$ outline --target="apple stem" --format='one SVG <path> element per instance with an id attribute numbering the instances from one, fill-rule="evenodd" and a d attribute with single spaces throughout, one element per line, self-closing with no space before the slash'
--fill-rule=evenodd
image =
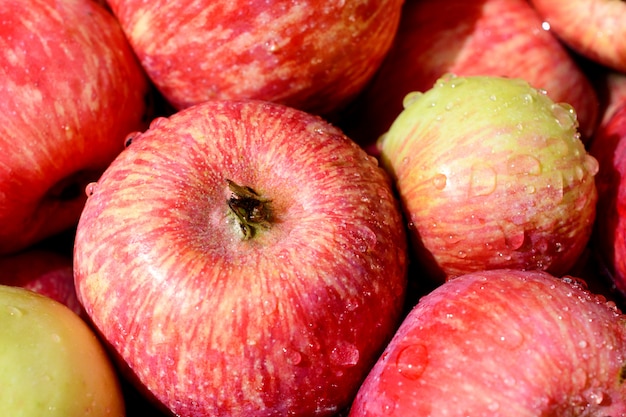
<path id="1" fill-rule="evenodd" d="M 230 210 L 235 216 L 238 222 L 243 235 L 243 239 L 247 240 L 255 236 L 258 228 L 268 229 L 272 215 L 270 207 L 270 200 L 263 197 L 250 187 L 240 185 L 228 179 L 227 182 L 232 195 L 227 201 Z"/>

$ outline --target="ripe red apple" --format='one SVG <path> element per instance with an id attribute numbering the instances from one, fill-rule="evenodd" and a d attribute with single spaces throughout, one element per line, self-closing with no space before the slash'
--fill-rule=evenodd
<path id="1" fill-rule="evenodd" d="M 147 109 L 144 98 L 149 90 L 148 81 L 114 16 L 92 0 L 64 0 L 58 1 L 36 0 L 28 2 L 6 2 L 0 10 L 0 47 L 4 57 L 0 62 L 0 191 L 0 253 L 15 252 L 75 225 L 85 202 L 84 189 L 86 183 L 93 181 L 123 148 L 123 139 L 128 132 L 143 128 Z"/>
<path id="2" fill-rule="evenodd" d="M 125 417 L 125 404 L 118 375 L 106 351 L 94 332 L 85 322 L 65 306 L 49 298 L 23 288 L 0 285 L 0 405 L 3 416 L 38 417 Z"/>
<path id="3" fill-rule="evenodd" d="M 403 308 L 407 268 L 406 237 L 401 212 L 388 176 L 372 157 L 325 120 L 281 104 L 258 101 L 209 101 L 154 121 L 146 132 L 137 135 L 92 187 L 76 232 L 74 266 L 77 291 L 87 313 L 141 390 L 178 416 L 258 416 L 277 415 L 330 416 L 350 403 L 360 383 L 394 332 Z"/>
<path id="4" fill-rule="evenodd" d="M 542 21 L 526 0 L 421 0 L 405 2 L 396 39 L 378 73 L 352 107 L 342 122 L 347 133 L 373 153 L 378 152 L 371 144 L 388 129 L 402 109 L 403 97 L 413 91 L 426 91 L 445 73 L 460 75 L 491 75 L 525 79 L 534 87 L 544 89 L 554 101 L 568 103 L 575 108 L 579 118 L 580 130 L 585 140 L 591 136 L 598 119 L 598 101 L 595 91 L 584 73 L 558 40 L 542 28 Z"/>
<path id="5" fill-rule="evenodd" d="M 416 256 L 430 276 L 441 279 L 479 270 L 502 268 L 546 270 L 558 276 L 564 274 L 574 265 L 586 246 L 593 226 L 597 196 L 593 177 L 598 170 L 598 161 L 588 153 L 579 137 L 575 111 L 569 106 L 553 102 L 546 94 L 532 87 L 525 80 L 488 76 L 457 77 L 445 76 L 425 93 L 416 93 L 405 101 L 406 107 L 380 141 L 382 163 L 394 179 L 408 220 Z"/>
<path id="6" fill-rule="evenodd" d="M 0 257 L 0 284 L 13 286 L 22 287 L 49 297 L 65 305 L 77 314 L 82 316 L 83 312 L 76 294 L 73 275 L 73 262 L 70 256 L 48 250 L 32 248 L 17 253 Z"/>
<path id="7" fill-rule="evenodd" d="M 575 278 L 558 279 L 542 271 L 494 270 L 468 274 L 445 283 L 423 298 L 408 315 L 360 389 L 351 409 L 350 417 L 371 416 L 470 416 L 474 417 L 589 416 L 626 416 L 626 318 L 615 305 L 590 292 Z"/>
<path id="8" fill-rule="evenodd" d="M 359 92 L 375 72 L 389 48 L 397 29 L 403 0 L 373 0 L 340 1 L 308 0 L 295 3 L 291 0 L 242 2 L 221 0 L 172 1 L 110 0 L 109 4 L 121 23 L 133 47 L 150 77 L 166 98 L 178 109 L 210 99 L 230 99 L 251 98 L 278 102 L 319 114 L 329 114 L 342 107 Z"/>
<path id="9" fill-rule="evenodd" d="M 626 218 L 626 201 L 624 191 L 626 187 L 626 100 L 621 107 L 614 110 L 612 115 L 608 121 L 600 126 L 590 148 L 590 152 L 598 160 L 600 168 L 596 180 L 598 192 L 598 215 L 596 220 L 594 238 L 592 243 L 608 272 L 610 277 L 617 288 L 622 294 L 626 295 Z"/>
<path id="10" fill-rule="evenodd" d="M 529 0 L 532 5 L 546 22 L 552 32 L 571 48 L 586 57 L 616 70 L 626 72 L 626 5 L 625 1 L 607 0 Z"/>

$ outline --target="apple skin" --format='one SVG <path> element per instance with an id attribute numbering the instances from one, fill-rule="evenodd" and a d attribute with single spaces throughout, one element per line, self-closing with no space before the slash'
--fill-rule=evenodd
<path id="1" fill-rule="evenodd" d="M 581 280 L 570 277 L 558 279 L 542 271 L 493 270 L 468 274 L 445 283 L 423 298 L 408 315 L 361 387 L 350 412 L 349 417 L 372 416 L 499 416 L 503 417 L 596 415 L 601 416 L 625 416 L 626 409 L 626 318 L 614 304 L 588 291 Z"/>
<path id="2" fill-rule="evenodd" d="M 530 0 L 530 4 L 536 9 L 538 13 L 549 25 L 552 32 L 568 46 L 583 56 L 601 64 L 621 72 L 626 72 L 626 5 L 624 1 L 608 0 Z"/>
<path id="3" fill-rule="evenodd" d="M 179 109 L 211 99 L 234 99 L 249 98 L 277 102 L 318 114 L 330 115 L 353 99 L 374 74 L 390 47 L 400 19 L 402 0 L 364 0 L 331 2 L 318 0 L 308 0 L 295 3 L 289 0 L 268 2 L 257 0 L 238 1 L 212 0 L 179 1 L 163 0 L 147 2 L 139 0 L 108 0 L 111 8 L 118 18 L 141 62 L 154 83 L 173 106 Z"/>
<path id="4" fill-rule="evenodd" d="M 5 57 L 0 63 L 0 155 L 0 255 L 16 252 L 75 225 L 85 202 L 84 188 L 87 183 L 94 181 L 122 149 L 125 134 L 146 127 L 148 108 L 145 97 L 149 92 L 149 82 L 113 15 L 92 0 L 62 1 L 35 0 L 31 2 L 9 2 L 0 11 L 0 47 Z"/>
<path id="5" fill-rule="evenodd" d="M 600 168 L 596 180 L 598 194 L 597 215 L 592 242 L 593 246 L 601 260 L 611 280 L 621 294 L 626 295 L 626 217 L 625 213 L 626 203 L 624 192 L 626 185 L 625 179 L 626 169 L 626 100 L 622 106 L 614 110 L 610 119 L 599 128 L 590 148 L 590 153 L 598 160 Z"/>
<path id="6" fill-rule="evenodd" d="M 0 285 L 0 386 L 0 408 L 5 416 L 24 417 L 125 417 L 125 406 L 118 375 L 104 347 L 89 326 L 79 317 L 65 306 L 50 298 L 19 287 Z"/>
<path id="7" fill-rule="evenodd" d="M 578 134 L 575 113 L 570 106 L 555 103 L 524 80 L 487 76 L 460 77 L 444 76 L 429 90 L 407 98 L 406 107 L 380 141 L 381 162 L 394 179 L 408 223 L 415 254 L 430 279 L 441 280 L 478 270 L 506 268 L 546 270 L 558 276 L 564 274 L 574 265 L 588 243 L 595 217 L 597 196 L 594 177 L 598 170 L 598 161 L 587 152 Z"/>
<path id="8" fill-rule="evenodd" d="M 525 0 L 422 0 L 405 2 L 397 35 L 387 57 L 373 80 L 347 111 L 341 124 L 346 133 L 376 156 L 378 151 L 373 144 L 389 127 L 402 109 L 402 101 L 407 93 L 429 90 L 437 79 L 447 73 L 466 76 L 477 75 L 490 75 L 524 79 L 537 88 L 545 89 L 554 101 L 570 103 L 577 111 L 583 141 L 591 137 L 598 120 L 598 99 L 595 91 L 584 73 L 558 40 L 550 33 L 542 29 L 540 17 Z"/>
<path id="9" fill-rule="evenodd" d="M 401 211 L 388 176 L 375 160 L 339 130 L 319 117 L 276 103 L 253 101 L 209 101 L 153 121 L 148 131 L 137 135 L 88 191 L 90 195 L 77 227 L 74 260 L 77 293 L 88 315 L 138 388 L 177 416 L 258 416 L 277 415 L 330 416 L 349 404 L 362 380 L 397 327 L 403 309 L 407 277 L 407 241 Z M 271 213 L 247 240 L 243 227 L 229 207 L 234 198 L 227 179 L 257 192 L 270 206 L 258 207 L 256 215 Z"/>
<path id="10" fill-rule="evenodd" d="M 34 248 L 22 251 L 18 253 L 0 257 L 0 284 L 21 287 L 49 297 L 63 304 L 77 314 L 82 316 L 83 311 L 77 297 L 74 282 L 72 257 L 48 250 Z"/>

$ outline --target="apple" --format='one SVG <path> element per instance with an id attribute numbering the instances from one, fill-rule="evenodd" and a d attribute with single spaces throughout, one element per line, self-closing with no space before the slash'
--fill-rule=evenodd
<path id="1" fill-rule="evenodd" d="M 49 297 L 65 305 L 78 315 L 82 315 L 83 311 L 76 294 L 73 273 L 73 261 L 71 257 L 54 251 L 36 248 L 29 249 L 20 252 L 0 257 L 0 284 L 22 287 Z"/>
<path id="2" fill-rule="evenodd" d="M 110 346 L 129 379 L 158 404 L 178 416 L 260 416 L 275 415 L 330 416 L 348 405 L 366 374 L 399 324 L 407 285 L 407 238 L 399 205 L 389 177 L 374 158 L 324 119 L 282 104 L 254 100 L 210 100 L 153 121 L 147 131 L 135 135 L 129 145 L 87 191 L 89 196 L 77 227 L 74 254 L 74 271 L 78 296 L 95 327 Z"/>
<path id="3" fill-rule="evenodd" d="M 331 2 L 322 0 L 290 1 L 235 1 L 217 0 L 173 1 L 109 0 L 109 4 L 123 27 L 138 57 L 154 83 L 173 106 L 179 109 L 211 99 L 234 99 L 249 98 L 278 102 L 314 113 L 329 115 L 345 105 L 360 91 L 373 75 L 389 49 L 400 19 L 403 0 L 364 0 Z"/>
<path id="4" fill-rule="evenodd" d="M 503 76 L 524 79 L 536 88 L 544 89 L 554 101 L 570 103 L 577 112 L 583 141 L 591 137 L 598 120 L 598 97 L 586 75 L 555 36 L 542 28 L 542 21 L 526 0 L 486 0 L 476 1 L 454 0 L 422 0 L 405 2 L 397 36 L 386 58 L 372 82 L 347 110 L 340 124 L 347 134 L 377 156 L 377 148 L 373 145 L 380 135 L 385 133 L 402 109 L 403 98 L 410 92 L 429 90 L 437 79 L 447 73 L 466 76 L 481 75 Z"/>
<path id="5" fill-rule="evenodd" d="M 600 125 L 604 125 L 608 123 L 616 110 L 626 102 L 626 73 L 608 69 L 605 68 L 605 71 L 600 71 L 595 81 L 597 90 L 599 94 L 601 102 L 601 118 Z M 605 128 L 599 126 L 598 129 Z"/>
<path id="6" fill-rule="evenodd" d="M 502 416 L 520 417 L 543 416 L 626 416 L 626 318 L 614 304 L 590 292 L 581 280 L 573 277 L 557 278 L 543 271 L 491 270 L 466 274 L 445 283 L 421 299 L 408 315 L 361 387 L 351 409 L 349 417 L 372 416 Z"/>
<path id="7" fill-rule="evenodd" d="M 5 56 L 0 63 L 0 151 L 0 255 L 16 252 L 75 225 L 86 199 L 83 191 L 86 184 L 95 180 L 121 150 L 126 133 L 144 128 L 149 110 L 146 98 L 150 91 L 149 82 L 113 15 L 96 2 L 89 0 L 63 0 L 57 1 L 35 0 L 27 2 L 12 2 L 4 4 L 0 11 L 0 48 Z"/>
<path id="8" fill-rule="evenodd" d="M 601 64 L 622 72 L 626 72 L 626 5 L 625 1 L 607 0 L 529 0 L 531 4 L 545 21 L 551 31 L 568 46 L 582 55 Z"/>
<path id="9" fill-rule="evenodd" d="M 25 417 L 125 417 L 125 408 L 118 375 L 105 349 L 95 334 L 85 322 L 67 307 L 50 298 L 19 287 L 0 285 L 0 387 L 0 405 L 3 415 Z"/>
<path id="10" fill-rule="evenodd" d="M 567 104 L 554 102 L 543 92 L 532 87 L 525 80 L 491 76 L 449 76 L 442 77 L 430 90 L 407 96 L 404 109 L 380 141 L 381 161 L 394 180 L 408 221 L 416 257 L 430 277 L 440 280 L 478 270 L 505 268 L 546 270 L 558 276 L 567 272 L 575 263 L 587 245 L 595 218 L 597 195 L 594 178 L 599 168 L 597 160 L 587 152 L 579 136 L 575 111 Z"/>
<path id="11" fill-rule="evenodd" d="M 626 202 L 624 191 L 626 186 L 626 180 L 624 176 L 626 172 L 626 99 L 622 105 L 614 110 L 610 119 L 599 128 L 590 148 L 590 153 L 598 160 L 600 168 L 596 180 L 598 193 L 597 216 L 592 244 L 599 256 L 612 282 L 622 294 L 626 296 L 626 241 L 624 237 L 626 230 L 626 217 L 624 210 Z"/>

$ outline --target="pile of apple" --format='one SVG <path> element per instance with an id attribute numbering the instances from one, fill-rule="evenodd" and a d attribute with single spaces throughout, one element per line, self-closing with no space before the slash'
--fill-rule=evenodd
<path id="1" fill-rule="evenodd" d="M 0 408 L 4 415 L 29 417 L 390 416 L 626 416 L 626 205 L 626 3 L 609 0 L 405 0 L 273 1 L 5 0 L 0 8 L 0 277 Z"/>

